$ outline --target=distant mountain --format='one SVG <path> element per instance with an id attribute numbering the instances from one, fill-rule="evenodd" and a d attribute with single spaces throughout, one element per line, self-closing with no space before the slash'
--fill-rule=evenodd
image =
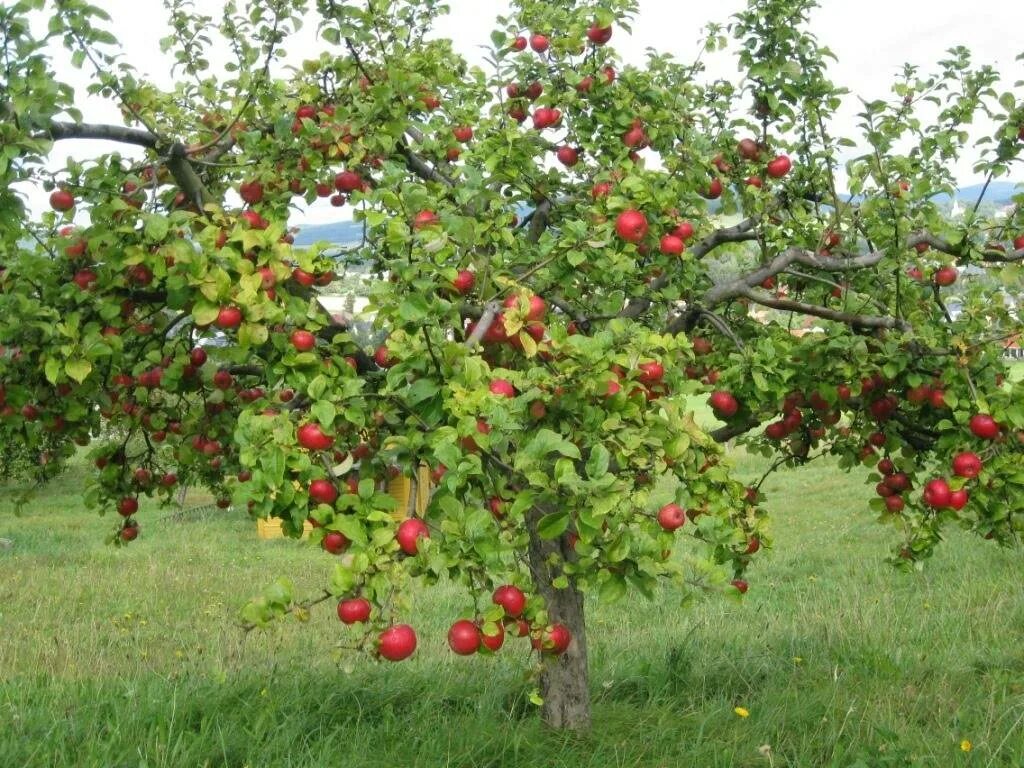
<path id="1" fill-rule="evenodd" d="M 985 192 L 983 202 L 1000 206 L 1012 204 L 1012 196 L 1023 191 L 1018 189 L 1018 184 L 1014 182 L 1002 181 L 992 181 Z M 984 188 L 984 184 L 976 184 L 961 188 L 957 192 L 956 197 L 959 201 L 972 203 L 976 201 Z M 937 201 L 946 201 L 950 199 L 950 195 L 942 194 L 932 198 Z"/>
<path id="2" fill-rule="evenodd" d="M 318 241 L 324 241 L 341 245 L 358 244 L 362 237 L 362 223 L 353 221 L 340 221 L 331 223 L 318 225 L 302 225 L 299 231 L 295 236 L 295 245 L 302 246 L 309 246 Z"/>
<path id="3" fill-rule="evenodd" d="M 316 242 L 320 241 L 343 245 L 356 245 L 362 238 L 362 223 L 353 221 L 340 221 L 321 225 L 302 225 L 295 237 L 295 244 L 301 246 L 309 246 Z M 1018 192 L 1017 183 L 1005 181 L 993 181 L 986 190 L 983 202 L 999 206 L 1010 205 L 1012 196 Z M 958 201 L 974 203 L 983 190 L 983 184 L 974 184 L 958 190 L 956 196 Z M 943 193 L 932 198 L 937 202 L 949 202 L 950 196 Z"/>

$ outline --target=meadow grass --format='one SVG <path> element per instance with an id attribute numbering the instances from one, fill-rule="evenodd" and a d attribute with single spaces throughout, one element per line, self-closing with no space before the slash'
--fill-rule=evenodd
<path id="1" fill-rule="evenodd" d="M 751 590 L 740 604 L 714 597 L 686 607 L 665 590 L 650 602 L 636 595 L 613 605 L 589 604 L 594 730 L 584 737 L 545 731 L 527 697 L 528 650 L 511 639 L 495 658 L 454 658 L 445 645 L 446 626 L 466 605 L 466 595 L 446 586 L 416 594 L 411 619 L 420 632 L 421 648 L 410 662 L 386 666 L 337 654 L 341 630 L 329 603 L 319 607 L 307 625 L 291 622 L 245 636 L 236 624 L 239 606 L 277 575 L 288 575 L 305 595 L 317 592 L 328 569 L 325 554 L 295 541 L 258 541 L 254 524 L 231 512 L 189 523 L 162 518 L 167 512 L 143 508 L 143 537 L 120 550 L 101 543 L 115 521 L 82 510 L 79 499 L 85 469 L 76 468 L 46 488 L 21 518 L 0 502 L 0 536 L 14 539 L 13 549 L 0 551 L 0 766 L 338 766 L 342 767 L 671 766 L 1015 766 L 1024 766 L 1024 600 L 1022 554 L 953 532 L 922 573 L 900 574 L 885 563 L 897 534 L 874 523 L 863 471 L 846 476 L 825 461 L 769 478 L 766 487 L 776 546 L 760 555 L 750 575 Z M 739 470 L 752 476 L 761 460 L 739 455 Z"/>

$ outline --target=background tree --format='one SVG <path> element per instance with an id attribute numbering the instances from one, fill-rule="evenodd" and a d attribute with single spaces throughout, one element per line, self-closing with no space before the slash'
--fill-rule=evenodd
<path id="1" fill-rule="evenodd" d="M 982 215 L 980 204 L 955 223 L 944 217 L 933 196 L 955 191 L 949 165 L 971 148 L 967 126 L 984 114 L 998 129 L 977 143 L 977 169 L 990 180 L 1007 174 L 1018 156 L 1024 115 L 1017 96 L 997 90 L 997 75 L 958 48 L 928 77 L 908 66 L 889 100 L 862 102 L 860 143 L 833 135 L 833 115 L 846 94 L 827 80 L 825 51 L 806 30 L 810 0 L 761 1 L 708 33 L 702 52 L 733 44 L 746 77 L 739 84 L 704 81 L 700 53 L 689 64 L 652 52 L 642 68 L 620 66 L 610 42 L 637 11 L 633 0 L 519 0 L 493 33 L 485 69 L 469 66 L 430 31 L 445 7 L 434 0 L 255 0 L 212 19 L 182 0 L 168 0 L 170 26 L 160 45 L 175 57 L 176 87 L 163 92 L 118 57 L 105 12 L 77 0 L 21 0 L 0 12 L 4 59 L 0 208 L 0 399 L 3 439 L 56 465 L 99 436 L 89 504 L 121 515 L 111 540 L 122 545 L 139 535 L 138 496 L 170 498 L 179 484 L 209 486 L 226 508 L 233 497 L 255 516 L 280 516 L 291 535 L 312 519 L 315 543 L 337 556 L 324 596 L 300 603 L 281 580 L 242 612 L 251 627 L 333 598 L 356 646 L 396 661 L 415 651 L 415 630 L 400 622 L 408 583 L 450 578 L 467 586 L 466 611 L 448 636 L 456 653 L 495 652 L 509 634 L 528 635 L 538 652 L 544 718 L 554 727 L 585 728 L 589 722 L 584 593 L 611 601 L 670 579 L 684 601 L 699 591 L 746 592 L 746 566 L 767 541 L 758 488 L 737 483 L 719 445 L 735 437 L 782 469 L 831 453 L 846 467 L 878 463 L 876 513 L 903 538 L 893 562 L 908 568 L 924 559 L 953 521 L 1006 545 L 1022 530 L 1021 386 L 1008 380 L 1000 342 L 1020 329 L 1016 305 L 1024 247 L 1019 205 L 1003 218 Z M 365 233 L 355 255 L 378 274 L 369 306 L 386 341 L 372 349 L 354 327 L 335 324 L 315 299 L 339 268 L 328 245 L 294 249 L 287 225 L 293 202 L 319 198 L 352 208 Z M 119 102 L 125 125 L 85 124 L 46 51 L 57 40 L 95 77 L 89 91 Z M 424 519 L 395 508 L 382 483 L 397 472 L 417 479 L 420 465 L 430 467 L 434 491 Z M 278 71 L 282 46 L 312 16 L 325 46 L 295 71 Z M 113 151 L 48 170 L 54 144 L 79 138 L 109 139 Z M 53 211 L 33 216 L 20 196 L 25 182 L 45 185 Z M 694 397 L 707 398 L 724 425 L 709 432 L 693 419 Z M 224 68 L 211 64 L 219 44 L 231 52 Z M 145 150 L 140 162 L 117 150 L 119 143 Z M 868 150 L 839 167 L 844 146 Z M 964 278 L 966 266 L 982 267 L 987 279 Z"/>

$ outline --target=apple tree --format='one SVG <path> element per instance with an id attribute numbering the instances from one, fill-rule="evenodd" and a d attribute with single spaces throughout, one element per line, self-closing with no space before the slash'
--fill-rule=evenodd
<path id="1" fill-rule="evenodd" d="M 878 496 L 863 513 L 894 529 L 897 566 L 919 566 L 953 523 L 1008 546 L 1024 531 L 1024 392 L 1000 353 L 1018 331 L 1024 214 L 978 202 L 954 218 L 942 200 L 955 192 L 954 164 L 967 157 L 989 182 L 1007 176 L 1021 157 L 1024 106 L 991 69 L 955 47 L 930 75 L 908 65 L 889 93 L 858 102 L 857 134 L 841 136 L 834 116 L 849 96 L 827 78 L 828 51 L 807 31 L 813 0 L 758 0 L 679 58 L 651 51 L 642 66 L 624 66 L 613 49 L 638 9 L 635 0 L 514 0 L 510 17 L 497 19 L 482 64 L 470 66 L 436 30 L 446 7 L 438 0 L 253 0 L 210 5 L 166 0 L 167 22 L 153 41 L 173 62 L 173 87 L 160 87 L 119 54 L 109 14 L 83 0 L 19 0 L 0 10 L 4 68 L 0 100 L 0 430 L 6 451 L 30 455 L 42 480 L 85 445 L 96 469 L 85 500 L 115 518 L 110 541 L 122 546 L 140 535 L 139 497 L 169 500 L 182 485 L 209 487 L 224 508 L 236 503 L 255 517 L 279 516 L 291 536 L 312 520 L 326 569 L 324 595 L 302 602 L 280 581 L 242 611 L 250 627 L 332 600 L 353 646 L 392 661 L 415 652 L 417 632 L 402 620 L 408 586 L 448 579 L 466 587 L 467 602 L 447 638 L 456 654 L 493 653 L 517 635 L 536 648 L 544 719 L 555 728 L 589 725 L 585 594 L 607 602 L 669 582 L 682 601 L 699 592 L 746 593 L 745 570 L 768 540 L 760 486 L 738 482 L 721 446 L 732 440 L 770 459 L 771 472 L 831 455 L 846 469 L 870 467 Z M 317 297 L 353 260 L 373 267 L 367 308 L 381 343 L 325 312 Z M 362 225 L 357 247 L 294 247 L 289 222 L 298 204 L 333 206 Z M 117 105 L 124 120 L 112 125 L 84 121 L 64 60 L 91 77 L 87 92 Z M 420 483 L 424 466 L 431 478 L 427 511 L 399 510 L 383 488 L 398 473 Z M 703 60 L 731 49 L 744 76 L 736 83 L 707 78 Z M 315 25 L 320 48 L 285 67 L 284 55 L 302 26 Z M 32 188 L 49 194 L 48 211 L 26 205 Z M 103 152 L 75 153 L 81 139 L 102 140 Z M 694 417 L 707 401 L 719 422 Z"/>

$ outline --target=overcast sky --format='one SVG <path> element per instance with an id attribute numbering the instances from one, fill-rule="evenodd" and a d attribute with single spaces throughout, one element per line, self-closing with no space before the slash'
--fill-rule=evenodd
<path id="1" fill-rule="evenodd" d="M 812 18 L 811 31 L 840 58 L 830 71 L 833 81 L 866 98 L 888 98 L 891 83 L 905 61 L 921 65 L 922 72 L 930 72 L 948 47 L 961 44 L 974 51 L 978 61 L 994 64 L 1005 78 L 1004 89 L 1024 78 L 1024 63 L 1014 59 L 1024 48 L 1019 31 L 1024 28 L 1024 3 L 1019 0 L 974 0 L 965 3 L 946 0 L 824 0 Z M 641 63 L 648 47 L 673 54 L 685 62 L 693 59 L 703 27 L 710 21 L 728 22 L 730 16 L 745 6 L 745 0 L 640 0 L 640 10 L 630 37 L 618 29 L 612 41 L 627 63 Z M 93 0 L 113 15 L 112 31 L 120 39 L 129 60 L 159 84 L 167 81 L 170 66 L 160 56 L 158 41 L 166 32 L 166 26 L 155 21 L 166 17 L 161 0 Z M 472 62 L 480 60 L 479 45 L 487 43 L 496 16 L 509 11 L 506 0 L 449 0 L 451 14 L 439 25 L 437 34 L 454 38 L 457 50 Z M 292 63 L 312 55 L 311 51 L 323 45 L 315 39 L 315 25 L 308 24 L 288 47 Z M 63 162 L 65 155 L 84 157 L 110 147 L 91 142 L 64 142 L 56 148 L 55 159 Z M 82 103 L 85 120 L 119 122 L 116 105 L 98 101 Z M 709 76 L 739 79 L 732 55 L 726 52 L 708 58 Z M 838 119 L 839 133 L 853 134 L 857 101 L 852 96 Z M 310 223 L 337 219 L 339 213 L 322 201 L 309 210 L 306 218 Z M 90 72 L 61 68 L 83 96 Z M 962 184 L 975 182 L 967 161 L 955 170 Z M 220 0 L 199 0 L 198 6 L 215 17 Z M 43 198 L 37 194 L 32 196 L 37 210 Z"/>

